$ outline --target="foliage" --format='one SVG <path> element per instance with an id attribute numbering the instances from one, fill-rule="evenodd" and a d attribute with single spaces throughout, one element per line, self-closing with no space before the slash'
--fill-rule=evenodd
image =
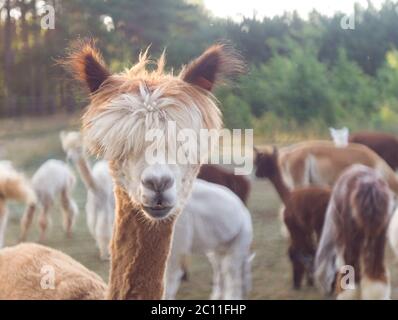
<path id="1" fill-rule="evenodd" d="M 77 38 L 95 37 L 112 71 L 119 71 L 133 63 L 139 51 L 151 44 L 151 54 L 155 59 L 166 47 L 168 54 L 168 64 L 170 68 L 177 68 L 197 55 L 210 44 L 220 40 L 229 42 L 237 48 L 246 59 L 250 72 L 241 78 L 233 89 L 219 89 L 217 95 L 220 100 L 226 126 L 230 128 L 244 128 L 254 126 L 258 132 L 263 132 L 263 126 L 277 130 L 293 130 L 307 126 L 316 130 L 332 125 L 350 125 L 354 127 L 361 123 L 373 127 L 385 127 L 390 129 L 398 111 L 398 50 L 398 32 L 397 1 L 387 1 L 377 10 L 370 1 L 366 7 L 355 5 L 355 30 L 346 30 L 341 27 L 342 13 L 329 17 L 313 11 L 305 21 L 295 12 L 288 12 L 271 18 L 245 17 L 238 21 L 213 17 L 200 0 L 146 0 L 144 6 L 142 1 L 134 0 L 50 0 L 46 2 L 55 7 L 55 30 L 40 30 L 40 20 L 44 13 L 40 7 L 44 2 L 36 0 L 0 0 L 0 116 L 39 115 L 65 111 L 72 112 L 84 106 L 84 100 L 55 60 L 63 56 L 71 41 Z"/>

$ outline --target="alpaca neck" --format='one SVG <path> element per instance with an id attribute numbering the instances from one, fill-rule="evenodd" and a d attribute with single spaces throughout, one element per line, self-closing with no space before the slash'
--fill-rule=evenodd
<path id="1" fill-rule="evenodd" d="M 80 157 L 76 164 L 77 167 L 86 189 L 96 190 L 96 186 L 94 178 L 92 174 L 91 168 L 89 166 L 87 161 L 84 157 Z"/>
<path id="2" fill-rule="evenodd" d="M 111 265 L 108 298 L 121 300 L 130 299 L 162 299 L 164 291 L 164 281 L 166 265 L 171 245 L 174 221 L 174 219 L 169 219 L 152 223 L 147 221 L 137 204 L 132 203 L 127 193 L 118 186 L 115 187 L 116 208 L 116 214 L 112 240 L 111 243 Z"/>
<path id="3" fill-rule="evenodd" d="M 286 204 L 290 195 L 290 191 L 285 182 L 283 179 L 280 169 L 279 165 L 277 165 L 277 170 L 274 174 L 269 177 L 270 181 L 272 182 L 282 201 L 286 206 Z"/>

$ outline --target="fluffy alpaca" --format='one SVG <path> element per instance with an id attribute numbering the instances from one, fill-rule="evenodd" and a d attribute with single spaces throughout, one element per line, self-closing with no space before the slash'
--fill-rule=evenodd
<path id="1" fill-rule="evenodd" d="M 39 299 L 48 300 L 60 300 L 58 299 L 69 300 L 104 299 L 106 289 L 106 285 L 100 277 L 67 255 L 59 251 L 41 245 L 30 243 L 25 243 L 12 247 L 8 247 L 0 250 L 0 300 L 35 300 Z"/>
<path id="2" fill-rule="evenodd" d="M 265 157 L 268 164 L 266 167 L 257 166 L 256 175 L 257 177 L 270 179 L 279 195 L 284 205 L 281 215 L 288 231 L 290 244 L 289 243 L 288 254 L 292 264 L 293 276 L 293 287 L 298 290 L 301 286 L 302 278 L 306 273 L 308 282 L 311 286 L 313 282 L 313 266 L 317 245 L 321 235 L 325 215 L 331 192 L 330 188 L 313 186 L 307 187 L 301 187 L 293 190 L 289 190 L 285 182 L 283 181 L 278 159 L 278 151 L 275 147 L 272 156 L 266 154 L 258 153 L 256 157 L 256 165 L 263 162 Z"/>
<path id="3" fill-rule="evenodd" d="M 348 141 L 349 131 L 347 127 L 340 128 L 342 129 L 329 128 L 332 139 L 337 147 L 345 147 L 348 145 Z"/>
<path id="4" fill-rule="evenodd" d="M 388 182 L 391 189 L 398 195 L 398 180 L 394 173 L 385 161 L 374 152 L 365 146 L 358 144 L 350 144 L 343 148 L 336 147 L 333 142 L 327 141 L 308 141 L 281 148 L 279 154 L 279 166 L 282 171 L 283 178 L 290 190 L 299 187 L 314 185 L 328 186 L 332 187 L 338 178 L 344 170 L 353 164 L 357 163 L 365 165 L 374 169 L 380 173 Z M 263 167 L 266 168 L 268 164 L 266 154 L 272 156 L 272 152 L 263 151 L 262 161 L 257 163 L 259 168 Z"/>
<path id="5" fill-rule="evenodd" d="M 33 208 L 36 203 L 36 196 L 29 182 L 24 175 L 16 171 L 11 162 L 2 160 L 4 161 L 0 161 L 0 248 L 2 248 L 4 244 L 5 230 L 6 230 L 8 214 L 6 203 L 9 200 L 13 200 L 25 203 L 28 208 Z"/>
<path id="6" fill-rule="evenodd" d="M 66 153 L 68 158 L 74 163 L 78 170 L 87 190 L 87 196 L 85 209 L 86 211 L 86 218 L 88 229 L 95 240 L 100 252 L 100 258 L 103 260 L 109 260 L 110 257 L 109 246 L 112 234 L 114 218 L 115 202 L 113 192 L 113 184 L 108 165 L 106 161 L 99 161 L 95 163 L 92 169 L 88 163 L 83 148 L 82 138 L 79 132 L 61 132 L 60 136 L 63 149 Z"/>
<path id="7" fill-rule="evenodd" d="M 381 158 L 385 160 L 388 165 L 395 171 L 398 169 L 398 156 L 396 150 L 398 150 L 398 138 L 392 134 L 376 132 L 356 132 L 358 133 L 351 134 L 349 138 L 350 143 L 356 143 L 364 145 L 371 149 L 378 154 Z"/>
<path id="8" fill-rule="evenodd" d="M 171 253 L 167 264 L 166 283 L 166 299 L 174 299 L 179 287 L 184 270 L 181 267 L 181 259 L 186 255 L 194 253 L 207 255 L 213 268 L 213 287 L 211 299 L 241 299 L 247 297 L 251 287 L 251 264 L 250 247 L 252 240 L 252 227 L 250 214 L 240 199 L 226 187 L 198 179 L 193 184 L 192 193 L 183 211 L 177 219 L 174 231 Z"/>
<path id="9" fill-rule="evenodd" d="M 315 265 L 315 276 L 318 284 L 325 293 L 336 293 L 338 299 L 351 299 L 355 298 L 370 299 L 388 299 L 390 295 L 389 275 L 385 265 L 385 246 L 387 229 L 394 204 L 394 196 L 382 176 L 369 167 L 357 164 L 350 167 L 343 173 L 334 186 L 330 202 L 328 207 L 321 239 L 317 251 Z M 355 283 L 350 283 L 351 288 L 344 287 L 342 266 L 351 266 L 354 272 L 353 279 Z"/>
<path id="10" fill-rule="evenodd" d="M 243 202 L 243 203 L 247 204 L 247 200 L 249 195 L 251 186 L 249 180 L 245 177 L 241 175 L 236 175 L 221 167 L 216 165 L 204 164 L 200 169 L 198 176 L 198 178 L 214 183 L 226 186 L 228 188 L 234 192 Z"/>
<path id="11" fill-rule="evenodd" d="M 40 242 L 46 241 L 46 232 L 49 222 L 49 213 L 57 197 L 59 196 L 63 214 L 63 224 L 67 237 L 72 237 L 72 230 L 78 211 L 78 207 L 71 195 L 75 186 L 76 179 L 73 173 L 65 162 L 59 160 L 51 159 L 44 162 L 35 173 L 30 181 L 37 196 L 37 206 L 28 206 L 21 220 L 21 231 L 20 240 L 25 242 L 28 231 L 33 219 L 36 208 L 40 207 L 39 223 L 40 231 Z"/>
<path id="12" fill-rule="evenodd" d="M 166 264 L 170 249 L 175 220 L 190 194 L 193 182 L 199 170 L 200 164 L 193 163 L 168 165 L 163 159 L 167 158 L 164 150 L 173 149 L 172 141 L 166 140 L 166 149 L 157 149 L 158 162 L 150 163 L 146 162 L 145 154 L 151 144 L 144 138 L 150 129 L 159 129 L 165 138 L 168 121 L 174 121 L 179 133 L 182 128 L 191 128 L 199 138 L 201 129 L 218 130 L 221 126 L 220 112 L 210 91 L 215 84 L 222 78 L 242 70 L 242 63 L 228 48 L 222 45 L 213 46 L 182 70 L 179 76 L 164 73 L 164 55 L 158 62 L 158 68 L 150 73 L 144 68 L 148 61 L 146 54 L 141 55 L 139 63 L 122 74 L 110 75 L 97 50 L 89 43 L 84 43 L 73 51 L 68 62 L 76 77 L 85 83 L 91 92 L 90 98 L 91 102 L 83 118 L 83 135 L 92 152 L 109 160 L 111 172 L 115 185 L 116 210 L 115 221 L 111 244 L 111 267 L 107 299 L 162 299 L 164 292 L 164 281 Z M 37 287 L 27 287 L 26 275 L 23 284 L 16 282 L 5 294 L 18 298 L 18 289 L 24 287 L 25 291 L 37 291 Z M 0 264 L 0 269 L 10 267 L 7 262 Z M 17 272 L 29 267 L 29 263 L 25 263 Z M 20 274 L 16 275 L 14 270 L 13 277 L 21 279 Z M 66 297 L 70 297 L 70 292 L 64 292 Z M 82 294 L 87 289 L 82 288 Z"/>

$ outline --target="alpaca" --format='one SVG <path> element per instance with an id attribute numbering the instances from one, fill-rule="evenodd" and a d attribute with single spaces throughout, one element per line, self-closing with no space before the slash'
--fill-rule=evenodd
<path id="1" fill-rule="evenodd" d="M 329 294 L 334 291 L 338 299 L 389 299 L 390 293 L 389 275 L 385 265 L 385 248 L 386 236 L 390 218 L 392 214 L 394 205 L 394 196 L 383 177 L 376 171 L 360 164 L 356 164 L 347 169 L 340 177 L 334 186 L 325 219 L 323 231 L 316 255 L 315 266 L 315 276 L 317 283 L 324 292 Z M 349 288 L 345 287 L 347 283 L 344 274 L 348 266 L 353 268 L 351 273 L 352 281 Z"/>
<path id="2" fill-rule="evenodd" d="M 263 162 L 262 156 L 267 158 L 268 165 L 265 167 L 258 166 L 255 173 L 257 177 L 266 178 L 270 179 L 279 195 L 284 205 L 281 212 L 283 221 L 288 230 L 289 240 L 288 256 L 292 264 L 293 276 L 293 285 L 294 289 L 300 289 L 303 276 L 306 274 L 309 285 L 313 284 L 313 265 L 317 244 L 320 238 L 327 206 L 330 198 L 331 190 L 327 187 L 312 186 L 306 187 L 300 187 L 293 190 L 289 190 L 282 177 L 278 159 L 278 151 L 275 147 L 271 157 L 267 154 L 265 155 L 258 153 L 256 157 L 256 162 Z"/>
<path id="3" fill-rule="evenodd" d="M 165 150 L 173 149 L 172 142 L 177 140 L 175 135 L 184 128 L 191 128 L 199 138 L 201 129 L 217 131 L 222 127 L 221 115 L 211 91 L 214 86 L 225 78 L 243 71 L 242 63 L 238 56 L 225 45 L 215 45 L 206 50 L 201 56 L 186 66 L 178 76 L 164 73 L 165 58 L 162 54 L 154 71 L 147 71 L 145 67 L 148 63 L 147 52 L 142 54 L 138 63 L 129 70 L 119 74 L 111 75 L 93 44 L 86 42 L 74 49 L 67 62 L 77 78 L 87 85 L 90 92 L 90 104 L 83 118 L 83 136 L 91 152 L 110 161 L 110 168 L 115 186 L 114 190 L 116 202 L 114 226 L 111 243 L 111 262 L 109 282 L 106 299 L 162 299 L 164 292 L 164 281 L 166 265 L 170 250 L 175 219 L 181 211 L 190 194 L 193 182 L 200 168 L 200 163 L 167 163 Z M 173 122 L 178 131 L 164 141 L 167 148 L 155 148 L 158 161 L 150 162 L 145 158 L 146 152 L 154 146 L 147 142 L 146 135 L 152 129 L 157 129 L 165 137 L 167 125 Z M 37 271 L 37 266 L 27 261 L 21 268 L 1 280 L 10 282 L 9 277 L 19 278 L 24 270 L 24 295 L 29 291 L 37 291 L 35 282 L 31 281 L 32 287 L 26 287 L 26 268 L 31 268 Z M 87 294 L 87 287 L 82 285 L 73 297 L 68 291 L 64 296 L 78 299 Z M 15 281 L 12 287 L 7 290 L 7 295 L 17 297 L 19 288 L 23 285 Z M 7 262 L 0 264 L 0 269 L 10 267 Z M 36 257 L 27 253 L 29 260 L 35 261 Z M 73 274 L 69 279 L 72 284 L 75 280 Z M 183 144 L 178 141 L 178 148 Z"/>
<path id="4" fill-rule="evenodd" d="M 26 241 L 27 234 L 33 219 L 36 208 L 40 207 L 39 223 L 40 231 L 40 242 L 46 242 L 46 233 L 49 222 L 49 212 L 55 201 L 59 195 L 63 214 L 63 224 L 67 237 L 71 239 L 73 226 L 78 213 L 78 206 L 71 196 L 76 183 L 76 179 L 73 173 L 66 163 L 60 160 L 50 159 L 43 163 L 34 174 L 31 180 L 32 187 L 36 194 L 38 202 L 36 206 L 31 206 L 26 209 L 21 221 L 21 230 L 20 241 Z"/>
<path id="5" fill-rule="evenodd" d="M 388 239 L 391 247 L 396 257 L 398 257 L 398 208 L 397 208 L 394 213 L 392 217 L 389 225 L 388 234 Z"/>
<path id="6" fill-rule="evenodd" d="M 378 171 L 386 180 L 393 191 L 398 195 L 398 180 L 395 174 L 384 160 L 380 158 L 377 154 L 365 146 L 358 144 L 349 144 L 343 148 L 336 147 L 333 142 L 327 141 L 307 141 L 287 147 L 280 148 L 279 163 L 280 169 L 281 167 L 283 179 L 290 190 L 299 187 L 312 185 L 332 187 L 342 172 L 351 165 L 357 163 L 365 165 Z M 256 161 L 258 168 L 266 170 L 268 163 L 266 155 L 269 154 L 272 158 L 272 152 L 263 151 L 261 161 Z"/>
<path id="7" fill-rule="evenodd" d="M 396 150 L 398 150 L 398 138 L 392 134 L 376 132 L 356 132 L 358 133 L 351 134 L 349 138 L 349 143 L 356 143 L 364 145 L 371 149 L 378 154 L 381 158 L 385 160 L 388 165 L 395 171 L 398 169 L 398 156 Z"/>
<path id="8" fill-rule="evenodd" d="M 348 141 L 349 131 L 347 127 L 340 128 L 342 129 L 329 128 L 332 138 L 337 148 L 338 147 L 345 147 L 348 145 Z"/>
<path id="9" fill-rule="evenodd" d="M 13 166 L 10 161 L 1 160 L 0 163 L 0 248 L 4 247 L 4 240 L 7 223 L 8 216 L 8 212 L 6 204 L 7 200 L 13 200 L 25 203 L 28 208 L 34 208 L 36 204 L 37 199 L 35 193 L 30 184 L 23 174 L 17 172 Z"/>
<path id="10" fill-rule="evenodd" d="M 57 250 L 46 247 L 42 245 L 31 243 L 22 243 L 12 247 L 7 247 L 0 250 L 0 300 L 83 300 L 104 299 L 106 290 L 106 285 L 100 277 L 67 255 Z"/>
<path id="11" fill-rule="evenodd" d="M 167 264 L 166 281 L 166 299 L 174 299 L 179 287 L 184 270 L 181 265 L 181 258 L 192 253 L 206 254 L 213 268 L 213 287 L 211 299 L 241 299 L 247 297 L 251 287 L 251 261 L 250 246 L 252 241 L 253 233 L 250 213 L 240 199 L 228 188 L 202 180 L 198 179 L 194 182 L 191 196 L 188 200 L 184 209 L 177 219 L 174 231 L 171 253 Z"/>
<path id="12" fill-rule="evenodd" d="M 247 202 L 251 186 L 249 180 L 245 177 L 241 175 L 236 175 L 220 166 L 208 164 L 204 164 L 200 169 L 198 176 L 199 180 L 200 178 L 209 182 L 220 184 L 225 186 L 231 190 L 247 205 Z"/>
<path id="13" fill-rule="evenodd" d="M 113 184 L 108 165 L 106 161 L 99 161 L 91 168 L 87 160 L 83 151 L 82 137 L 79 132 L 64 132 L 63 130 L 60 134 L 63 150 L 67 153 L 67 158 L 73 162 L 77 168 L 87 190 L 87 197 L 85 209 L 86 211 L 86 218 L 88 229 L 95 240 L 100 252 L 100 258 L 103 260 L 109 260 L 110 257 L 109 246 L 111 238 L 114 219 L 115 202 L 113 192 Z"/>

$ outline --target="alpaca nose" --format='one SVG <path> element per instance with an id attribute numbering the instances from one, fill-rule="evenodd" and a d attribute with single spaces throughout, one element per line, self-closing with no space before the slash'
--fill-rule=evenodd
<path id="1" fill-rule="evenodd" d="M 162 192 L 168 189 L 173 186 L 174 182 L 174 177 L 169 174 L 165 174 L 157 175 L 152 174 L 148 175 L 144 175 L 141 180 L 143 186 L 153 191 L 158 192 Z"/>

